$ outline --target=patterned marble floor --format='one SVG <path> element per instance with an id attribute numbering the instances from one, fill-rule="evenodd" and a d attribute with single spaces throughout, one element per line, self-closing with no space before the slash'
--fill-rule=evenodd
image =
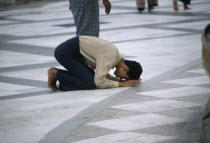
<path id="1" fill-rule="evenodd" d="M 119 49 L 125 58 L 138 61 L 142 64 L 144 71 L 142 76 L 143 82 L 140 86 L 133 88 L 100 89 L 89 91 L 57 92 L 51 92 L 47 87 L 47 76 L 46 71 L 48 67 L 53 66 L 60 67 L 53 57 L 53 51 L 58 44 L 75 35 L 75 27 L 73 23 L 73 18 L 68 8 L 68 2 L 64 1 L 44 3 L 40 2 L 36 2 L 22 6 L 2 8 L 0 8 L 0 115 L 0 139 L 2 143 L 94 143 L 195 143 L 199 141 L 200 122 L 201 112 L 210 96 L 210 83 L 209 78 L 203 68 L 201 58 L 201 41 L 200 39 L 202 30 L 210 21 L 210 0 L 193 0 L 190 11 L 183 11 L 180 3 L 180 9 L 177 13 L 172 10 L 172 1 L 159 1 L 159 6 L 152 12 L 145 11 L 139 14 L 136 9 L 135 0 L 112 0 L 112 10 L 110 15 L 105 15 L 103 6 L 100 1 L 100 12 L 101 30 L 100 37 L 114 43 Z"/>

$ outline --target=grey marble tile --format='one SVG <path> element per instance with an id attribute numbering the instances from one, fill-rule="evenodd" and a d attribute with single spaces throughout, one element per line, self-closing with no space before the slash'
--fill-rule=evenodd
<path id="1" fill-rule="evenodd" d="M 80 127 L 73 132 L 72 135 L 84 137 L 89 138 L 96 138 L 102 136 L 111 134 L 119 132 L 117 131 L 111 130 L 103 128 L 96 127 L 87 125 L 83 125 L 85 126 Z"/>

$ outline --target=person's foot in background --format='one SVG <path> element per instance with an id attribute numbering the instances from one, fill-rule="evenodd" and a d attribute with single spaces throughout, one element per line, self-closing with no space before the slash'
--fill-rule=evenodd
<path id="1" fill-rule="evenodd" d="M 184 4 L 184 10 L 190 10 L 190 9 L 187 4 Z"/>
<path id="2" fill-rule="evenodd" d="M 178 11 L 180 9 L 178 7 L 177 0 L 173 0 L 173 7 L 174 11 Z"/>

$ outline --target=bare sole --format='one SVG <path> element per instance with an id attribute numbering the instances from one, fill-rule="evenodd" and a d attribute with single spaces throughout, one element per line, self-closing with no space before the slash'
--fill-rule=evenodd
<path id="1" fill-rule="evenodd" d="M 57 69 L 52 67 L 48 69 L 48 87 L 50 88 L 54 91 L 55 91 L 59 88 L 56 86 L 57 77 L 56 76 Z"/>

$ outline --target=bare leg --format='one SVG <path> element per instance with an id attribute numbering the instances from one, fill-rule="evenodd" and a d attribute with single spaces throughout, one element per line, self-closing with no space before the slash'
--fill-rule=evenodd
<path id="1" fill-rule="evenodd" d="M 56 86 L 57 76 L 57 71 L 59 70 L 53 67 L 52 67 L 48 69 L 48 87 L 52 89 L 54 91 L 55 91 L 59 88 Z"/>
<path id="2" fill-rule="evenodd" d="M 174 11 L 178 11 L 179 10 L 177 2 L 177 0 L 173 0 L 173 5 Z"/>

